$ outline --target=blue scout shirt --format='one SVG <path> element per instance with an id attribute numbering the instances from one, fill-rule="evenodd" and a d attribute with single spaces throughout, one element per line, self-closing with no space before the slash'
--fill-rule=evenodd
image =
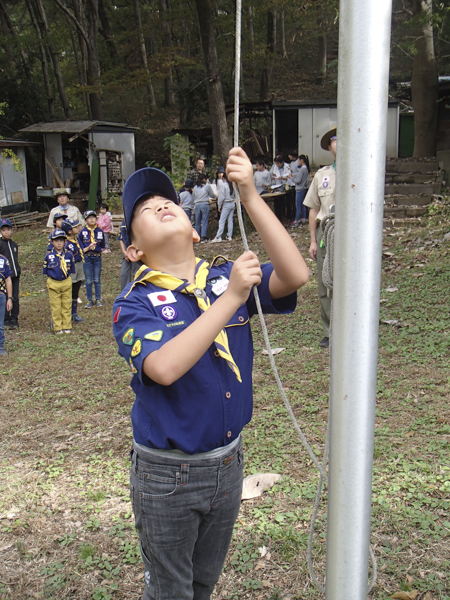
<path id="1" fill-rule="evenodd" d="M 85 226 L 80 232 L 78 236 L 78 240 L 83 251 L 90 245 L 91 241 L 91 231 Z M 104 233 L 97 225 L 93 231 L 96 244 L 96 246 L 93 252 L 101 252 L 105 245 Z"/>
<path id="2" fill-rule="evenodd" d="M 12 276 L 13 272 L 10 267 L 10 263 L 6 257 L 0 254 L 0 293 L 7 295 L 6 283 L 6 279 Z"/>
<path id="3" fill-rule="evenodd" d="M 135 441 L 148 447 L 160 449 L 178 449 L 188 454 L 205 452 L 229 444 L 237 438 L 243 428 L 251 420 L 253 403 L 252 385 L 253 346 L 249 318 L 257 312 L 253 292 L 246 303 L 241 306 L 226 326 L 230 351 L 241 373 L 241 384 L 225 360 L 219 356 L 214 344 L 186 374 L 169 386 L 158 385 L 143 373 L 143 362 L 148 355 L 176 336 L 200 316 L 201 312 L 195 297 L 179 292 L 170 292 L 147 282 L 136 285 L 126 298 L 132 284 L 126 287 L 115 301 L 113 309 L 113 330 L 121 355 L 135 374 L 130 382 L 136 398 L 131 414 Z M 262 264 L 263 277 L 258 289 L 264 313 L 282 314 L 293 312 L 296 306 L 296 292 L 279 300 L 271 300 L 268 285 L 273 268 L 271 264 Z M 217 289 L 221 282 L 228 282 L 233 263 L 228 262 L 211 267 L 206 287 L 206 293 L 212 304 L 217 298 L 213 290 L 219 295 L 227 288 Z"/>
<path id="4" fill-rule="evenodd" d="M 43 274 L 56 280 L 62 281 L 68 278 L 70 274 L 75 272 L 75 269 L 73 255 L 68 251 L 64 251 L 59 255 L 54 248 L 54 251 L 49 252 L 45 255 L 43 267 Z M 64 261 L 66 266 L 65 269 L 61 265 L 61 261 Z"/>
<path id="5" fill-rule="evenodd" d="M 68 238 L 65 244 L 65 249 L 69 251 L 73 256 L 74 260 L 75 263 L 80 262 L 84 262 L 84 257 L 82 253 L 82 252 L 77 244 L 76 240 L 75 240 Z"/>

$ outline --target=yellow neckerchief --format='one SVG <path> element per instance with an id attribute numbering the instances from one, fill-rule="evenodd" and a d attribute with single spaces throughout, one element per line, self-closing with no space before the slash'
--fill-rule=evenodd
<path id="1" fill-rule="evenodd" d="M 210 306 L 210 301 L 204 292 L 210 268 L 206 261 L 196 258 L 195 284 L 189 284 L 185 281 L 160 271 L 155 271 L 144 265 L 137 271 L 134 281 L 129 291 L 125 297 L 129 295 L 136 284 L 148 281 L 154 285 L 161 288 L 192 295 L 196 298 L 199 307 L 204 313 Z M 240 371 L 233 358 L 229 349 L 228 338 L 224 328 L 213 341 L 220 356 L 226 360 L 228 365 L 234 373 L 238 381 L 242 382 Z"/>
<path id="2" fill-rule="evenodd" d="M 80 255 L 83 263 L 84 261 L 84 254 L 78 241 L 76 237 L 72 238 L 68 237 L 67 239 L 71 242 L 76 245 L 80 253 Z"/>
<path id="3" fill-rule="evenodd" d="M 66 280 L 68 276 L 68 272 L 67 265 L 65 259 L 65 254 L 64 249 L 60 252 L 62 253 L 56 253 L 57 257 L 58 256 L 60 264 L 60 267 L 65 276 Z"/>
<path id="4" fill-rule="evenodd" d="M 90 233 L 90 243 L 97 243 L 94 233 L 96 228 L 96 224 L 92 230 L 86 223 L 86 227 L 87 229 Z"/>

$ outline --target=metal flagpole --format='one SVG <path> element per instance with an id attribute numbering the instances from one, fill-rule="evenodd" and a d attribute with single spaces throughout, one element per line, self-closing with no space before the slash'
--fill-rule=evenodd
<path id="1" fill-rule="evenodd" d="M 326 600 L 367 600 L 369 545 L 378 340 L 379 304 L 381 269 L 383 213 L 386 149 L 386 133 L 390 44 L 391 0 L 341 0 L 339 14 L 339 48 L 335 242 L 333 285 L 333 322 L 331 360 L 330 436 L 327 553 Z"/>

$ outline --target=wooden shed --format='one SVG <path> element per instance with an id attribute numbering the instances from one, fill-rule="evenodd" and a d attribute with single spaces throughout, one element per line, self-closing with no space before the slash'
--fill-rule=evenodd
<path id="1" fill-rule="evenodd" d="M 0 147 L 1 151 L 0 162 L 0 206 L 4 215 L 9 213 L 21 211 L 28 208 L 31 200 L 28 193 L 27 168 L 25 148 L 29 147 L 42 145 L 38 143 L 20 140 L 0 139 Z"/>
<path id="2" fill-rule="evenodd" d="M 40 134 L 43 138 L 45 157 L 45 180 L 41 189 L 37 190 L 37 196 L 51 196 L 53 187 L 65 187 L 71 190 L 73 203 L 81 203 L 88 199 L 94 203 L 99 196 L 106 198 L 109 193 L 121 195 L 125 181 L 135 170 L 135 128 L 126 124 L 103 121 L 85 120 L 81 121 L 60 121 L 35 124 L 22 129 L 21 132 L 31 134 Z"/>

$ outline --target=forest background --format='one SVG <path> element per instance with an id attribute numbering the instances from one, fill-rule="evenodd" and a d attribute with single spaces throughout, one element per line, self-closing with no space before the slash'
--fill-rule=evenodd
<path id="1" fill-rule="evenodd" d="M 4 113 L 0 118 L 0 134 L 9 138 L 31 123 L 64 119 L 93 119 L 124 122 L 139 128 L 136 135 L 137 168 L 150 160 L 169 165 L 168 150 L 163 150 L 163 140 L 173 128 L 212 127 L 214 152 L 223 164 L 229 148 L 230 140 L 224 106 L 233 100 L 235 2 L 228 0 L 10 0 L 0 0 L 0 69 L 1 85 L 0 99 Z M 304 0 L 296 3 L 283 0 L 243 0 L 242 71 L 241 101 L 336 99 L 338 58 L 338 26 L 339 6 L 337 0 Z M 390 82 L 390 97 L 402 99 L 404 108 L 410 104 L 411 90 L 399 84 L 411 81 L 416 129 L 416 156 L 435 155 L 436 144 L 438 75 L 450 75 L 450 8 L 447 3 L 428 0 L 393 0 Z"/>

